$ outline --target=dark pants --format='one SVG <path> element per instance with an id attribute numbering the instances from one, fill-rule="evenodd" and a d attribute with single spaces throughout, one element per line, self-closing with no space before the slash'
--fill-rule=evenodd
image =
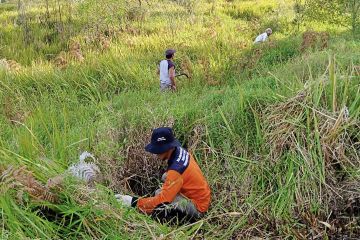
<path id="1" fill-rule="evenodd" d="M 158 220 L 163 223 L 178 224 L 182 224 L 190 222 L 194 222 L 202 218 L 204 214 L 198 211 L 196 207 L 192 201 L 179 193 L 171 203 L 163 203 L 156 207 L 153 212 L 152 217 Z M 162 181 L 165 182 L 166 176 L 166 172 L 162 177 Z M 161 189 L 158 189 L 155 193 L 156 196 L 160 193 Z"/>

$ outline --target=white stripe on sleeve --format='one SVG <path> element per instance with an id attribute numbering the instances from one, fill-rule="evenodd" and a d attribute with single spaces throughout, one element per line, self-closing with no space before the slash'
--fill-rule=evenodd
<path id="1" fill-rule="evenodd" d="M 188 152 L 187 155 L 185 157 L 186 161 L 185 159 L 184 166 L 186 166 L 187 165 L 189 160 L 190 155 Z"/>
<path id="2" fill-rule="evenodd" d="M 180 153 L 178 159 L 176 161 L 178 162 L 182 159 L 184 150 L 181 148 L 180 149 Z"/>

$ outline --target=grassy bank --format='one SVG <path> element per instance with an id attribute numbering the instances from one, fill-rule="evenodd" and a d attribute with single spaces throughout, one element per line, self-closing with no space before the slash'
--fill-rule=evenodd
<path id="1" fill-rule="evenodd" d="M 34 238 L 49 239 L 202 239 L 240 239 L 257 237 L 270 238 L 356 238 L 360 236 L 359 221 L 359 116 L 360 112 L 359 75 L 356 67 L 359 63 L 360 43 L 338 27 L 318 24 L 317 28 L 331 33 L 324 48 L 321 42 L 308 45 L 300 32 L 294 31 L 290 21 L 292 14 L 292 2 L 258 1 L 211 2 L 179 1 L 155 2 L 148 4 L 143 2 L 141 7 L 133 3 L 133 11 L 123 8 L 118 13 L 125 18 L 109 26 L 119 26 L 111 37 L 107 37 L 99 24 L 101 35 L 81 31 L 69 34 L 65 40 L 58 36 L 52 43 L 43 43 L 44 35 L 51 33 L 34 20 L 32 30 L 39 44 L 47 44 L 39 53 L 33 44 L 27 45 L 17 35 L 22 30 L 12 24 L 16 15 L 15 9 L 0 10 L 0 15 L 9 24 L 0 32 L 5 44 L 0 50 L 0 58 L 12 59 L 18 63 L 17 67 L 0 70 L 0 163 L 1 177 L 0 181 L 1 237 L 5 239 Z M 193 152 L 212 189 L 212 205 L 204 219 L 192 225 L 172 226 L 161 225 L 143 215 L 116 202 L 112 192 L 136 195 L 149 194 L 159 186 L 159 177 L 164 166 L 143 150 L 153 128 L 164 125 L 173 127 L 179 140 Z M 49 179 L 63 173 L 70 165 L 78 162 L 78 155 L 85 150 L 94 154 L 102 174 L 95 191 L 71 178 L 54 188 L 43 188 Z M 175 47 L 178 51 L 175 61 L 179 70 L 191 74 L 191 79 L 178 79 L 179 92 L 160 94 L 155 69 L 166 47 Z M 252 46 L 252 39 L 267 26 L 274 27 L 275 32 L 270 43 L 259 46 Z M 82 18 L 81 8 L 74 16 L 69 29 L 82 29 L 84 24 L 95 20 Z M 130 18 L 135 8 L 143 14 L 143 18 Z M 90 7 L 83 6 L 82 11 L 91 11 Z M 74 51 L 80 52 L 83 58 L 78 58 Z M 80 44 L 81 48 L 74 48 L 74 42 Z M 109 43 L 105 49 L 101 44 Z"/>

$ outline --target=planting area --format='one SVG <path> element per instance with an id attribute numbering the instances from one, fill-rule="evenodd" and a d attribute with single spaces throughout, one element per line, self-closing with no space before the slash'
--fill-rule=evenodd
<path id="1" fill-rule="evenodd" d="M 360 239 L 360 42 L 358 33 L 345 24 L 324 22 L 301 15 L 297 1 L 253 0 L 215 1 L 211 0 L 117 1 L 113 0 L 55 1 L 23 1 L 0 3 L 0 239 Z M 192 224 L 174 225 L 161 224 L 133 208 L 125 207 L 114 198 L 115 193 L 143 196 L 150 195 L 161 186 L 161 176 L 166 168 L 166 163 L 145 152 L 144 147 L 150 140 L 152 129 L 161 126 L 171 126 L 180 142 L 193 153 L 211 188 L 211 206 L 204 218 Z M 177 92 L 160 92 L 156 68 L 166 48 L 176 48 L 175 62 L 177 72 L 185 73 L 191 77 L 177 77 Z M 67 174 L 79 161 L 79 155 L 85 150 L 94 156 L 87 158 L 83 172 L 77 173 L 90 180 L 90 185 Z M 274 30 L 268 42 L 255 45 L 253 40 L 269 26 Z"/>

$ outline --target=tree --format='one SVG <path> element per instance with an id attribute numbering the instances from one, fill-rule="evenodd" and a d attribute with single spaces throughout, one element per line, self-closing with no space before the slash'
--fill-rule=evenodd
<path id="1" fill-rule="evenodd" d="M 18 13 L 18 17 L 17 21 L 19 25 L 20 26 L 22 27 L 24 35 L 24 40 L 25 44 L 29 44 L 31 41 L 30 29 L 28 16 L 27 10 L 29 2 L 26 0 L 19 0 L 17 1 Z"/>
<path id="2" fill-rule="evenodd" d="M 296 27 L 298 32 L 300 30 L 300 26 L 303 24 L 305 17 L 305 7 L 301 0 L 295 0 L 295 2 L 293 8 L 295 14 L 295 18 L 293 20 L 292 25 L 293 23 Z"/>
<path id="3" fill-rule="evenodd" d="M 360 14 L 360 0 L 305 0 L 305 13 L 306 17 L 312 20 L 319 20 L 351 27 L 353 32 L 355 32 L 358 30 L 358 26 Z"/>
<path id="4" fill-rule="evenodd" d="M 350 12 L 351 18 L 351 24 L 353 32 L 357 32 L 356 31 L 358 27 L 360 14 L 360 0 L 342 0 L 343 3 L 346 9 Z"/>

